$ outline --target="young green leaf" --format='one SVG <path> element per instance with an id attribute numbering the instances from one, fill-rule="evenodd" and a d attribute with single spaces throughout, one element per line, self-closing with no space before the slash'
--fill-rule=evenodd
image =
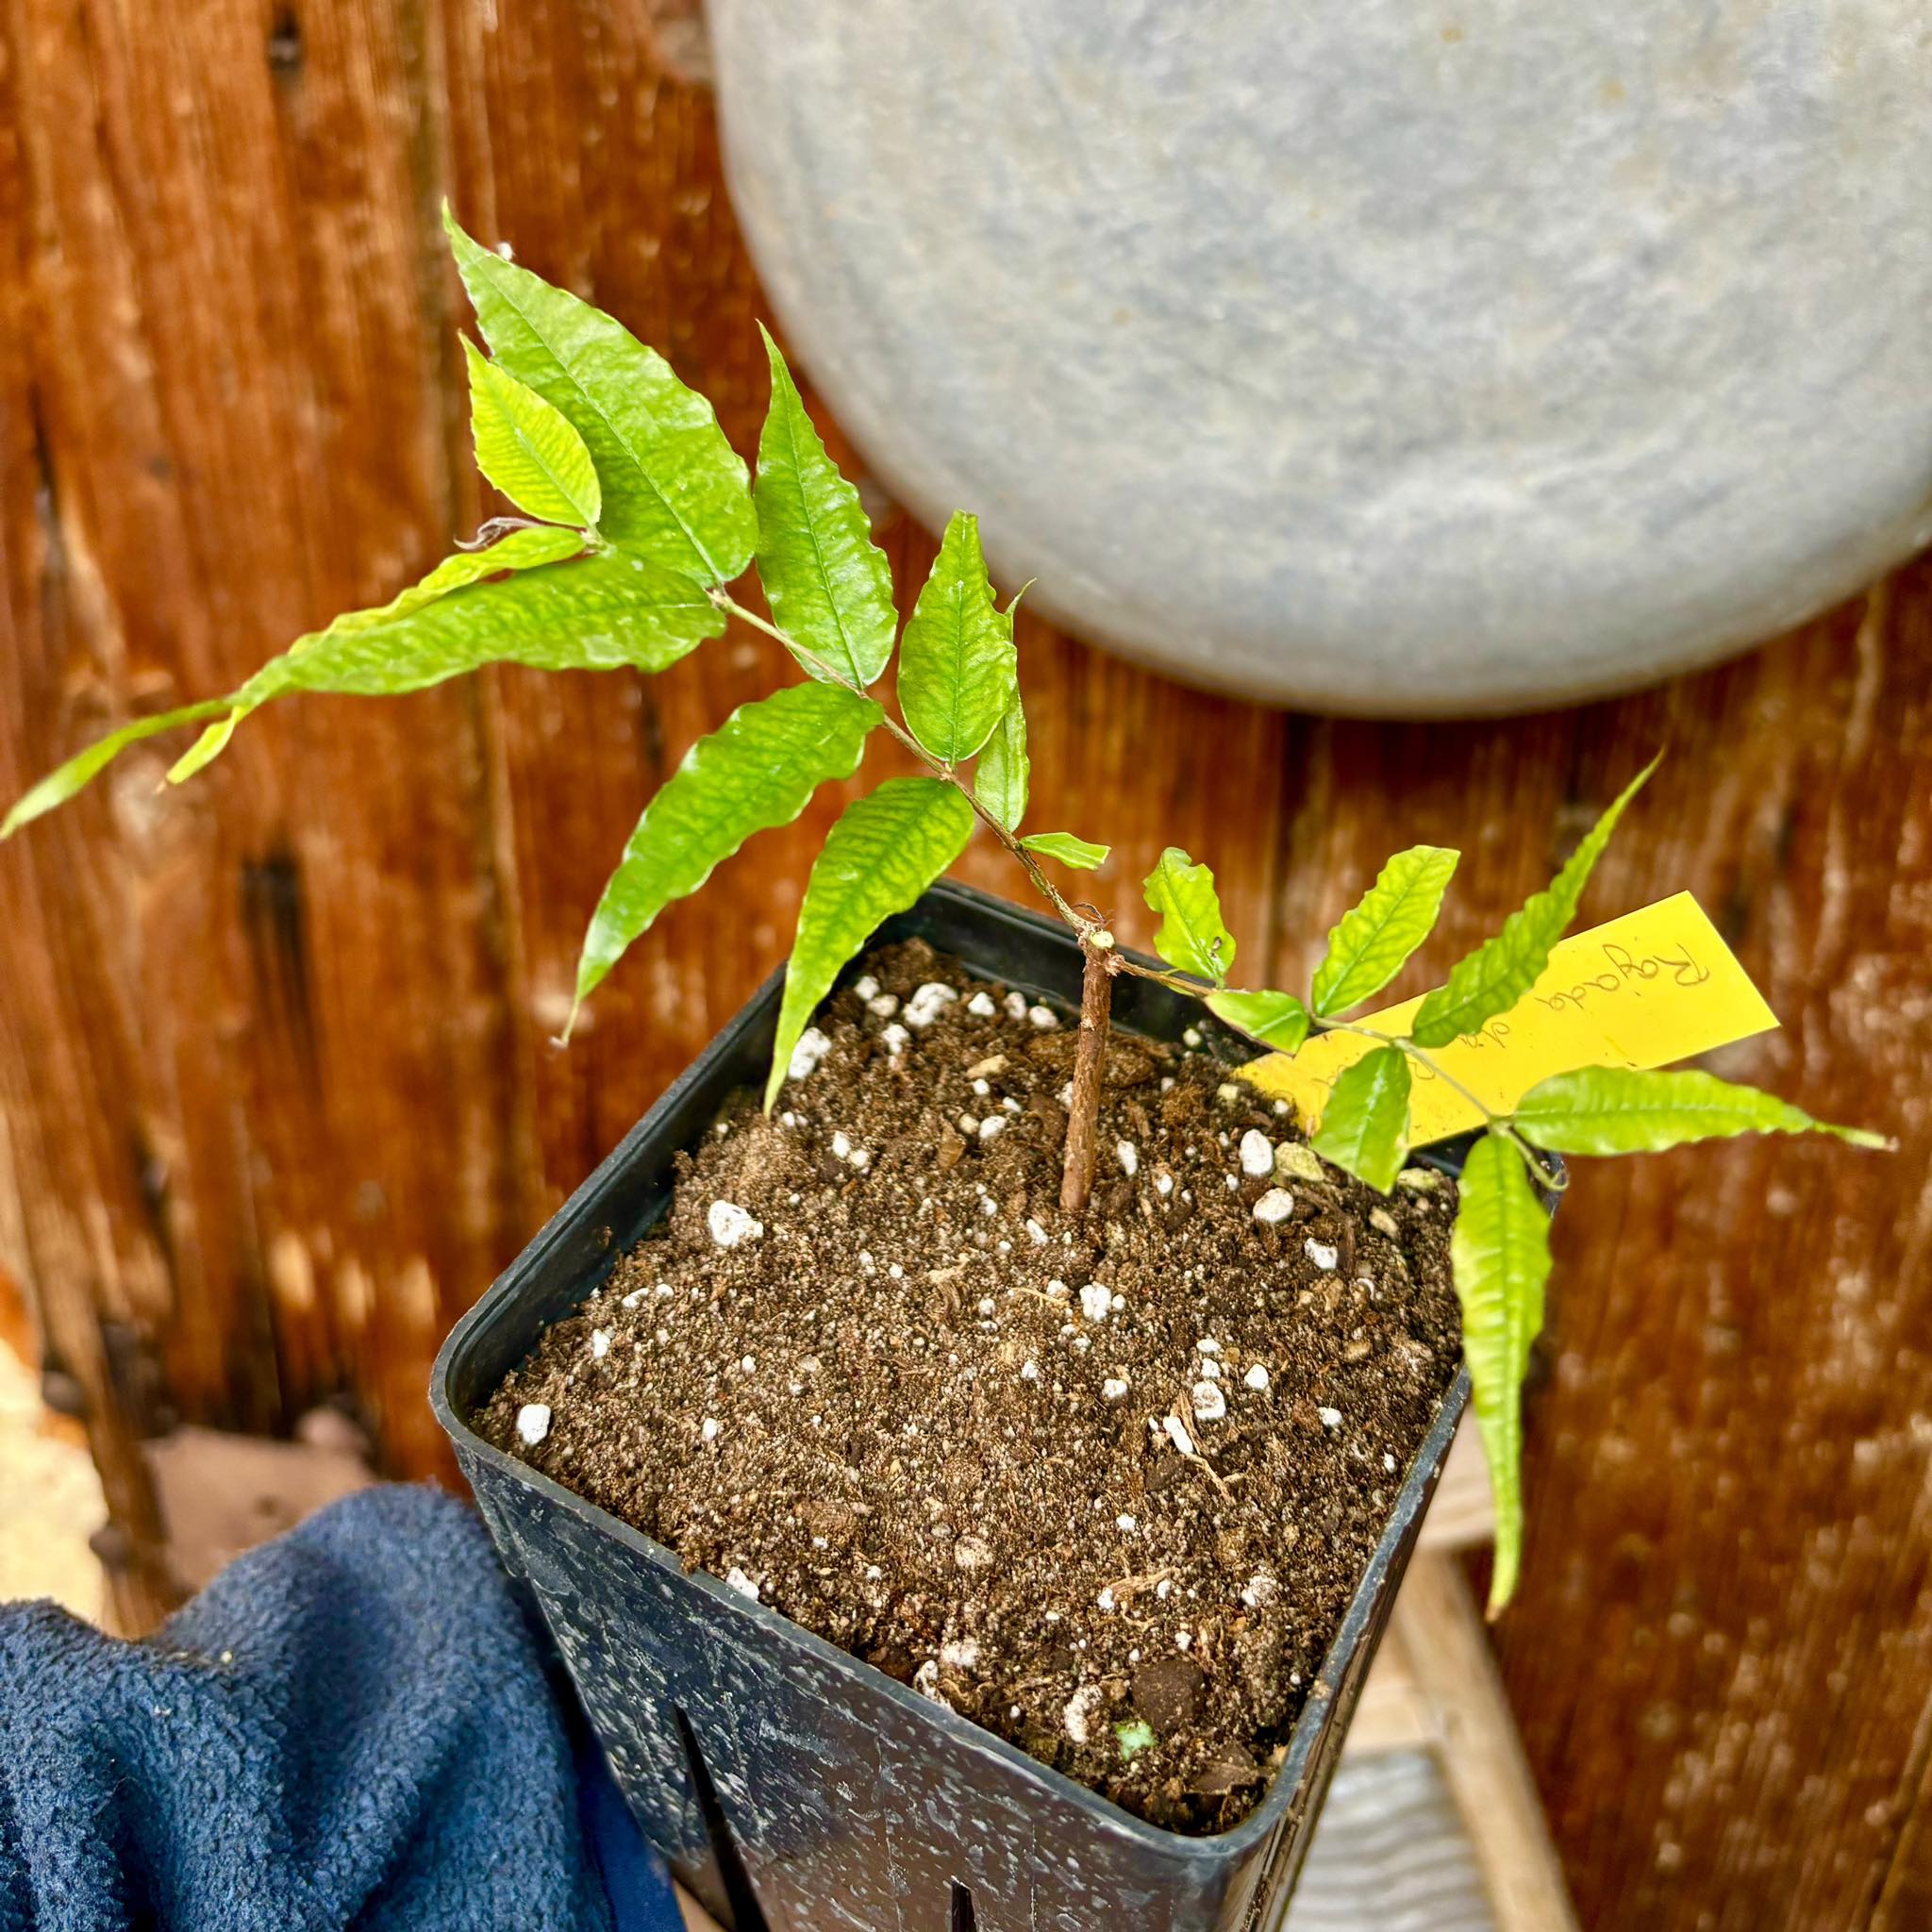
<path id="1" fill-rule="evenodd" d="M 588 448 L 573 425 L 544 398 L 486 358 L 464 337 L 471 389 L 472 427 L 477 463 L 484 475 L 525 513 L 550 523 L 586 528 L 594 526 L 601 510 L 601 488 Z"/>
<path id="2" fill-rule="evenodd" d="M 1595 1067 L 1555 1074 L 1533 1087 L 1519 1103 L 1511 1119 L 1524 1138 L 1554 1152 L 1590 1156 L 1661 1151 L 1687 1142 L 1755 1132 L 1788 1134 L 1824 1132 L 1862 1147 L 1884 1148 L 1890 1144 L 1883 1135 L 1821 1122 L 1772 1095 L 1696 1071 L 1660 1072 Z"/>
<path id="3" fill-rule="evenodd" d="M 941 549 L 899 644 L 898 694 L 906 724 L 922 746 L 936 758 L 955 763 L 977 752 L 994 731 L 1017 692 L 1016 659 L 1010 618 L 996 608 L 982 556 L 975 517 L 957 511 L 950 521 Z"/>
<path id="4" fill-rule="evenodd" d="M 939 778 L 890 779 L 848 808 L 829 834 L 808 877 L 787 975 L 764 1105 L 769 1111 L 789 1072 L 791 1055 L 818 1006 L 843 966 L 886 918 L 910 906 L 962 852 L 975 822 L 971 805 L 956 787 Z"/>
<path id="5" fill-rule="evenodd" d="M 974 775 L 974 797 L 1008 833 L 1016 830 L 1027 805 L 1030 773 L 1025 721 L 1017 690 L 993 733 L 978 756 Z"/>
<path id="6" fill-rule="evenodd" d="M 809 683 L 786 688 L 735 710 L 720 729 L 699 741 L 646 808 L 598 904 L 582 947 L 568 1036 L 578 1009 L 630 944 L 645 931 L 668 904 L 701 888 L 716 865 L 736 852 L 752 834 L 794 821 L 822 782 L 850 776 L 859 764 L 867 736 L 884 715 L 877 704 L 837 685 Z"/>
<path id="7" fill-rule="evenodd" d="M 325 629 L 300 639 L 229 695 L 132 722 L 70 758 L 18 801 L 0 830 L 1 837 L 72 797 L 129 744 L 189 723 L 216 720 L 168 774 L 177 781 L 202 769 L 226 743 L 236 723 L 266 700 L 299 689 L 376 696 L 415 690 L 491 661 L 516 661 L 549 669 L 661 668 L 724 629 L 724 621 L 696 586 L 632 559 L 598 558 L 535 569 L 583 548 L 575 531 L 547 528 L 517 531 L 485 551 L 458 553 L 386 606 L 341 615 Z M 533 567 L 498 584 L 480 581 L 525 565 Z"/>
<path id="8" fill-rule="evenodd" d="M 1391 857 L 1368 892 L 1329 933 L 1326 952 L 1315 974 L 1311 991 L 1314 1012 L 1324 1017 L 1343 1012 L 1383 990 L 1433 928 L 1460 855 L 1452 849 L 1420 845 Z"/>
<path id="9" fill-rule="evenodd" d="M 1445 1045 L 1511 1008 L 1544 970 L 1551 947 L 1568 928 L 1592 870 L 1624 810 L 1659 761 L 1654 758 L 1602 815 L 1548 888 L 1531 898 L 1507 920 L 1499 932 L 1454 968 L 1447 982 L 1425 996 L 1410 1028 L 1412 1040 L 1425 1048 Z"/>
<path id="10" fill-rule="evenodd" d="M 1018 842 L 1027 850 L 1075 869 L 1095 870 L 1106 863 L 1110 855 L 1111 847 L 1086 841 L 1069 833 L 1050 832 L 1023 837 Z"/>
<path id="11" fill-rule="evenodd" d="M 108 733 L 46 774 L 16 800 L 0 824 L 0 841 L 9 837 L 23 826 L 72 799 L 127 745 L 225 713 L 230 701 L 217 698 L 135 719 Z"/>
<path id="12" fill-rule="evenodd" d="M 1524 1158 L 1513 1143 L 1491 1130 L 1474 1143 L 1461 1176 L 1458 1212 L 1452 1235 L 1452 1273 L 1462 1312 L 1464 1355 L 1471 1374 L 1474 1405 L 1491 1476 L 1496 1522 L 1495 1551 L 1490 1603 L 1491 1615 L 1502 1608 L 1513 1592 L 1520 1566 L 1523 1531 L 1521 1388 L 1544 1314 L 1544 1290 L 1551 1265 L 1547 1217 L 1533 1187 Z"/>
<path id="13" fill-rule="evenodd" d="M 1204 863 L 1194 863 L 1184 850 L 1169 846 L 1142 884 L 1145 902 L 1163 921 L 1154 939 L 1155 950 L 1168 965 L 1221 985 L 1224 983 L 1235 955 L 1235 942 L 1224 924 L 1211 870 Z"/>
<path id="14" fill-rule="evenodd" d="M 815 430 L 775 342 L 762 330 L 770 362 L 771 400 L 758 448 L 755 494 L 758 570 L 775 623 L 783 631 L 858 687 L 869 687 L 882 673 L 891 656 L 897 625 L 889 562 L 871 538 L 870 525 L 857 491 L 833 463 Z M 808 674 L 823 677 L 825 673 L 801 658 Z"/>
<path id="15" fill-rule="evenodd" d="M 1311 1143 L 1317 1153 L 1385 1194 L 1391 1189 L 1407 1154 L 1410 1076 L 1408 1057 L 1398 1047 L 1382 1045 L 1344 1069 L 1332 1089 Z"/>
<path id="16" fill-rule="evenodd" d="M 710 404 L 678 381 L 667 362 L 608 315 L 475 242 L 444 208 L 444 225 L 483 334 L 500 366 L 559 410 L 584 438 L 602 485 L 601 531 L 610 541 L 666 568 L 714 585 L 741 574 L 755 548 L 756 525 L 745 468 L 719 428 Z"/>
<path id="17" fill-rule="evenodd" d="M 1307 1007 L 1295 996 L 1280 991 L 1232 992 L 1224 991 L 1210 993 L 1205 1003 L 1217 1017 L 1250 1038 L 1279 1052 L 1293 1053 L 1305 1042 L 1309 1030 L 1310 1017 Z"/>

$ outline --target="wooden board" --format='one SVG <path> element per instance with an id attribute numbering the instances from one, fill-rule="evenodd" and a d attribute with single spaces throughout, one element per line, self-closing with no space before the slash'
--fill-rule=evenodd
<path id="1" fill-rule="evenodd" d="M 1720 1060 L 1818 1110 L 1888 1125 L 1906 1144 L 1892 1159 L 1797 1143 L 1743 1144 L 1583 1174 L 1557 1234 L 1562 1270 L 1531 1424 L 1529 1574 L 1497 1643 L 1584 1924 L 1711 1932 L 1917 1923 L 1931 1717 L 1932 1113 L 1932 575 L 1924 565 L 1749 658 L 1626 701 L 1500 724 L 1372 727 L 1261 711 L 1179 691 L 1021 619 L 1041 823 L 1113 840 L 1120 858 L 1088 890 L 1144 939 L 1134 882 L 1168 839 L 1213 859 L 1246 958 L 1292 974 L 1389 849 L 1423 837 L 1466 849 L 1465 875 L 1418 986 L 1543 879 L 1591 814 L 1659 742 L 1672 756 L 1585 907 L 1596 918 L 1684 887 L 1699 893 L 1787 1023 Z M 782 953 L 807 857 L 839 798 L 722 870 L 706 900 L 670 914 L 616 976 L 569 1055 L 549 1048 L 589 904 L 638 810 L 689 741 L 770 676 L 763 645 L 733 636 L 654 683 L 493 675 L 391 706 L 321 700 L 259 717 L 192 791 L 158 796 L 156 753 L 0 854 L 0 1259 L 32 1293 L 46 1350 L 91 1395 L 90 1438 L 125 1541 L 122 1614 L 158 1607 L 158 1523 L 138 1438 L 172 1419 L 268 1432 L 338 1391 L 360 1401 L 393 1473 L 448 1470 L 422 1395 L 431 1352 L 449 1322 Z M 390 594 L 478 513 L 462 450 L 457 293 L 434 225 L 445 192 L 478 230 L 617 309 L 714 395 L 741 447 L 762 408 L 757 289 L 724 203 L 708 98 L 659 66 L 657 12 L 627 0 L 206 0 L 173 8 L 8 0 L 0 23 L 0 782 L 8 794 L 113 718 L 215 690 L 333 609 Z M 931 538 L 887 517 L 902 585 L 924 569 Z M 987 854 L 967 875 L 1011 889 Z"/>

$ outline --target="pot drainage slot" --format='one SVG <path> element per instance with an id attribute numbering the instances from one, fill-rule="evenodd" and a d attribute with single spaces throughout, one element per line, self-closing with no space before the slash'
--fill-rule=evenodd
<path id="1" fill-rule="evenodd" d="M 693 1729 L 682 1707 L 674 1707 L 674 1715 L 711 1852 L 736 1932 L 770 1932 L 768 1923 L 758 1904 L 721 1800 Z M 955 1925 L 972 1925 L 970 1900 L 966 1921 L 958 1919 L 958 1887 L 955 1886 Z"/>
<path id="2" fill-rule="evenodd" d="M 976 1932 L 976 1920 L 972 1892 L 967 1887 L 956 1880 L 951 1884 L 951 1904 L 949 1932 Z"/>

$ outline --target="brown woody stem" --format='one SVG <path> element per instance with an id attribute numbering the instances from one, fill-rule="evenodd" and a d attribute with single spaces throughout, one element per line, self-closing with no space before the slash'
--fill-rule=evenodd
<path id="1" fill-rule="evenodd" d="M 1112 980 L 1117 959 L 1111 934 L 1102 930 L 1080 936 L 1084 963 L 1081 1010 L 1062 1174 L 1060 1207 L 1065 1213 L 1079 1214 L 1085 1211 L 1091 1186 L 1095 1162 L 1098 1111 L 1108 1031 Z"/>

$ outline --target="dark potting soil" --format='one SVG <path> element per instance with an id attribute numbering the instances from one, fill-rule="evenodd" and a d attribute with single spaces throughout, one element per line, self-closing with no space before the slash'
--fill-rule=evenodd
<path id="1" fill-rule="evenodd" d="M 1115 1036 L 1106 1070 L 1099 1171 L 1087 1215 L 1065 1218 L 1057 1205 L 1074 1023 L 913 943 L 885 949 L 828 1005 L 774 1115 L 741 1093 L 679 1171 L 669 1216 L 499 1390 L 476 1425 L 487 1438 L 726 1581 L 1156 1824 L 1196 1834 L 1227 1829 L 1257 1803 L 1457 1357 L 1458 1327 L 1447 1260 L 1452 1184 L 1412 1170 L 1387 1199 L 1315 1160 L 1286 1113 L 1207 1056 Z"/>

